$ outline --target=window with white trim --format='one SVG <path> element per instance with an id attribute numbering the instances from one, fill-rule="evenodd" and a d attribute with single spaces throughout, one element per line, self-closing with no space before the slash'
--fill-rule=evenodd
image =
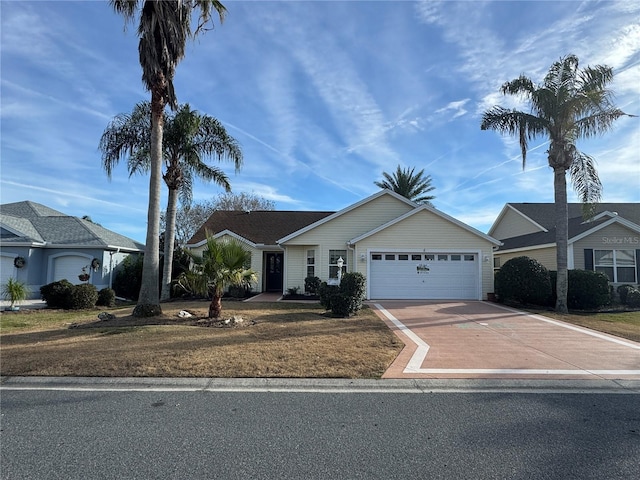
<path id="1" fill-rule="evenodd" d="M 310 249 L 308 250 L 307 251 L 307 267 L 306 274 L 307 272 L 307 277 L 315 277 L 315 251 L 314 249 Z"/>
<path id="2" fill-rule="evenodd" d="M 635 250 L 594 250 L 594 267 L 595 271 L 604 273 L 608 277 L 610 282 L 617 283 L 636 283 L 637 279 Z"/>
<path id="3" fill-rule="evenodd" d="M 329 250 L 329 277 L 337 279 L 338 277 L 338 259 L 341 258 L 343 259 L 342 275 L 347 272 L 347 250 Z"/>

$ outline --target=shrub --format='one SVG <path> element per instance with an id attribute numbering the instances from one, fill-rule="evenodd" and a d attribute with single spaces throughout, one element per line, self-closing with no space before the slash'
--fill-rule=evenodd
<path id="1" fill-rule="evenodd" d="M 115 291 L 109 288 L 103 288 L 98 292 L 98 296 L 97 300 L 96 305 L 100 306 L 111 307 L 115 306 L 116 302 L 115 303 L 116 298 Z"/>
<path id="2" fill-rule="evenodd" d="M 48 307 L 51 308 L 70 309 L 72 305 L 72 292 L 74 285 L 66 279 L 61 279 L 63 280 L 53 282 L 40 287 L 41 298 L 46 302 Z"/>
<path id="3" fill-rule="evenodd" d="M 549 272 L 544 266 L 534 259 L 524 256 L 514 258 L 506 262 L 495 275 L 495 289 L 500 301 L 512 300 L 523 304 L 546 305 L 549 300 L 549 294 L 551 290 L 551 281 Z"/>
<path id="4" fill-rule="evenodd" d="M 297 295 L 300 289 L 300 287 L 296 286 L 298 287 L 292 287 L 287 289 L 288 295 L 293 296 Z"/>
<path id="5" fill-rule="evenodd" d="M 626 305 L 627 303 L 627 297 L 629 292 L 636 289 L 631 285 L 621 285 L 617 287 L 617 292 L 619 296 L 620 300 L 621 305 Z"/>
<path id="6" fill-rule="evenodd" d="M 96 287 L 90 284 L 79 284 L 81 285 L 76 285 L 72 288 L 71 297 L 71 309 L 76 310 L 89 309 L 95 307 L 98 297 L 98 293 Z"/>
<path id="7" fill-rule="evenodd" d="M 339 293 L 334 293 L 331 297 L 331 311 L 333 315 L 340 317 L 348 317 L 352 312 L 352 306 L 353 302 L 351 297 L 342 292 L 337 292 Z"/>
<path id="8" fill-rule="evenodd" d="M 113 288 L 118 296 L 134 300 L 138 299 L 140 288 L 141 288 L 142 280 L 143 256 L 130 255 L 119 265 L 113 283 Z"/>
<path id="9" fill-rule="evenodd" d="M 568 277 L 567 307 L 571 309 L 592 309 L 607 305 L 611 302 L 611 297 L 608 278 L 604 273 L 584 270 L 569 270 Z"/>
<path id="10" fill-rule="evenodd" d="M 344 274 L 341 280 L 340 287 L 340 293 L 349 298 L 347 316 L 360 310 L 364 299 L 366 295 L 366 279 L 360 272 L 350 272 Z M 335 310 L 333 313 L 336 314 Z"/>
<path id="11" fill-rule="evenodd" d="M 639 308 L 640 306 L 640 290 L 636 289 L 633 289 L 628 292 L 627 297 L 627 305 L 630 307 L 635 308 Z"/>
<path id="12" fill-rule="evenodd" d="M 311 294 L 315 294 L 317 293 L 320 286 L 321 282 L 320 278 L 315 276 L 310 276 L 305 278 L 305 292 L 307 292 Z"/>
<path id="13" fill-rule="evenodd" d="M 332 296 L 339 292 L 339 287 L 336 285 L 330 285 L 322 281 L 318 289 L 319 298 L 321 306 L 327 310 L 331 310 L 331 306 Z"/>

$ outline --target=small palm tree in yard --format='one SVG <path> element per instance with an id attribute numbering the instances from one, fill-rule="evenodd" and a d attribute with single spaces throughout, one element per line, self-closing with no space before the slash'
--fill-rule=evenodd
<path id="1" fill-rule="evenodd" d="M 211 303 L 209 307 L 209 318 L 219 318 L 222 311 L 222 299 L 225 289 L 231 285 L 248 286 L 257 281 L 257 273 L 250 269 L 251 255 L 240 242 L 234 239 L 224 240 L 218 240 L 208 235 L 206 248 L 201 255 L 190 253 L 193 264 L 191 270 L 182 274 L 179 278 L 178 283 L 185 290 L 196 295 L 211 296 Z"/>
<path id="2" fill-rule="evenodd" d="M 19 281 L 12 278 L 9 278 L 7 282 L 2 285 L 1 294 L 4 300 L 10 300 L 10 309 L 13 310 L 15 309 L 15 304 L 24 301 L 30 293 L 28 288 L 25 283 Z"/>

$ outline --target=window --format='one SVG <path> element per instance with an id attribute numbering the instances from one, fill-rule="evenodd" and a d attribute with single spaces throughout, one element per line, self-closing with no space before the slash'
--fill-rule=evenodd
<path id="1" fill-rule="evenodd" d="M 385 260 L 391 260 L 391 261 L 395 260 L 395 255 L 393 254 L 385 254 Z"/>
<path id="2" fill-rule="evenodd" d="M 372 254 L 372 260 L 382 260 L 382 255 L 380 254 Z"/>
<path id="3" fill-rule="evenodd" d="M 636 283 L 636 262 L 634 250 L 594 250 L 594 263 L 595 271 L 604 273 L 608 277 L 610 282 L 617 283 Z"/>
<path id="4" fill-rule="evenodd" d="M 469 254 L 465 255 L 464 256 L 464 261 L 474 261 L 475 259 L 475 255 Z"/>
<path id="5" fill-rule="evenodd" d="M 344 263 L 343 262 L 342 274 L 347 272 L 347 250 L 329 250 L 329 277 L 338 279 L 338 267 L 337 263 L 339 258 L 342 258 Z"/>
<path id="6" fill-rule="evenodd" d="M 408 255 L 404 254 L 400 254 L 399 256 L 398 254 L 398 260 L 408 260 Z"/>
<path id="7" fill-rule="evenodd" d="M 425 260 L 428 261 L 434 261 L 435 259 L 435 255 L 431 254 L 426 254 L 424 257 Z"/>
<path id="8" fill-rule="evenodd" d="M 451 256 L 451 261 L 461 261 L 461 257 L 462 258 L 460 254 L 454 254 L 452 255 Z"/>
<path id="9" fill-rule="evenodd" d="M 307 263 L 306 276 L 309 277 L 315 277 L 315 250 L 311 249 L 307 251 Z"/>
<path id="10" fill-rule="evenodd" d="M 422 260 L 422 256 L 419 254 L 412 254 L 411 256 L 411 260 L 414 261 L 420 261 Z"/>
<path id="11" fill-rule="evenodd" d="M 438 255 L 437 257 L 438 261 L 447 261 L 448 259 L 448 255 Z"/>

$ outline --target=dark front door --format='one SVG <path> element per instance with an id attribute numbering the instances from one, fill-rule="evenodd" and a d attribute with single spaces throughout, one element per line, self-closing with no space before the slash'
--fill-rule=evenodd
<path id="1" fill-rule="evenodd" d="M 282 291 L 283 283 L 283 253 L 266 253 L 266 285 L 265 287 L 266 291 Z"/>

